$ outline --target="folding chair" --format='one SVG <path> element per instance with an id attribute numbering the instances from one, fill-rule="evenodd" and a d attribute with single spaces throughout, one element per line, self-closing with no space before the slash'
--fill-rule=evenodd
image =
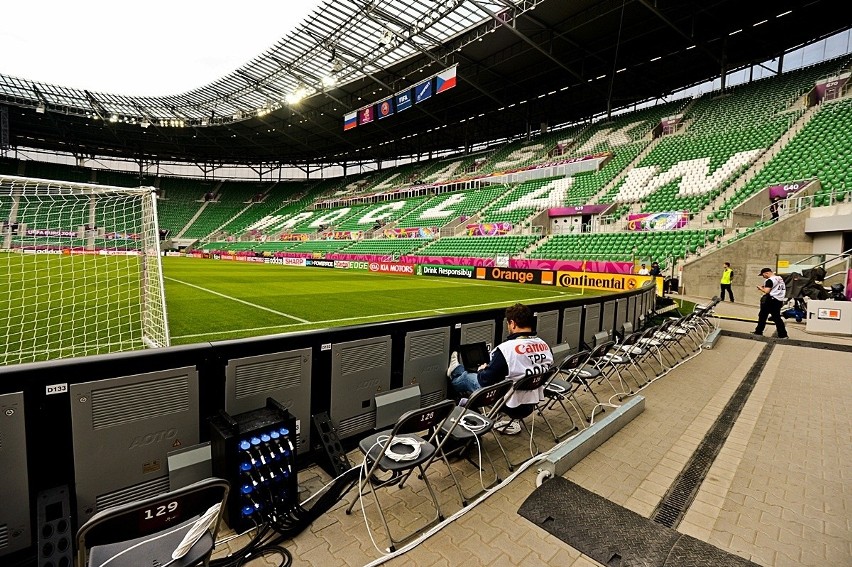
<path id="1" fill-rule="evenodd" d="M 544 388 L 545 402 L 539 409 L 540 414 L 552 433 L 556 442 L 579 428 L 565 404 L 566 399 L 580 418 L 587 422 L 591 419 L 583 412 L 575 394 L 580 387 L 585 387 L 591 392 L 597 403 L 597 399 L 588 387 L 587 383 L 579 375 L 579 369 L 589 358 L 589 351 L 582 351 L 567 357 L 561 362 L 553 376 Z M 561 434 L 557 434 L 543 412 L 552 408 L 558 403 L 570 420 L 572 427 Z"/>
<path id="2" fill-rule="evenodd" d="M 452 412 L 456 405 L 452 400 L 446 400 L 426 407 L 406 412 L 400 417 L 392 429 L 373 434 L 361 440 L 358 446 L 365 456 L 366 474 L 359 484 L 359 498 L 353 499 L 345 513 L 350 514 L 355 504 L 362 496 L 363 490 L 370 486 L 386 533 L 390 542 L 389 550 L 394 551 L 397 545 L 444 519 L 437 497 L 425 471 L 442 452 L 442 446 L 449 436 L 442 434 L 441 426 Z M 397 539 L 392 535 L 378 496 L 378 489 L 398 484 L 402 489 L 406 480 L 415 469 L 419 471 L 419 476 L 424 482 L 436 511 L 436 515 L 424 525 Z M 381 480 L 376 476 L 379 471 L 391 474 L 387 479 Z M 460 494 L 461 490 L 455 478 L 453 471 L 448 469 Z M 429 436 L 425 439 L 417 434 L 424 431 L 430 431 Z"/>
<path id="3" fill-rule="evenodd" d="M 581 370 L 581 374 L 586 373 L 586 379 L 596 380 L 599 384 L 606 381 L 620 401 L 623 395 L 627 395 L 628 392 L 618 369 L 618 364 L 626 363 L 626 360 L 618 359 L 614 359 L 614 355 L 610 352 L 615 346 L 615 342 L 610 340 L 600 343 L 592 350 L 587 364 Z M 622 390 L 620 391 L 615 388 L 610 379 L 612 373 L 618 377 Z M 613 360 L 619 360 L 619 363 L 613 363 Z"/>
<path id="4" fill-rule="evenodd" d="M 513 407 L 508 406 L 516 392 L 529 391 L 535 391 L 543 387 L 556 371 L 556 368 L 552 368 L 546 372 L 528 375 L 513 382 L 513 386 L 506 395 L 505 402 L 494 417 L 502 416 L 508 419 L 505 424 L 495 426 L 497 432 L 506 431 L 511 428 L 513 423 L 517 423 L 530 437 L 531 453 L 533 446 L 536 455 L 539 451 L 534 439 L 533 434 L 524 421 L 525 418 L 535 413 L 539 405 L 539 402 L 523 404 Z M 524 460 L 512 464 L 498 437 L 497 442 L 506 460 L 509 470 L 513 471 L 514 467 L 524 462 Z M 533 418 L 533 429 L 534 427 L 534 416 Z"/>
<path id="5" fill-rule="evenodd" d="M 652 338 L 660 342 L 660 349 L 665 351 L 669 355 L 671 356 L 671 365 L 672 367 L 680 361 L 683 357 L 679 353 L 675 353 L 669 346 L 671 344 L 677 343 L 678 337 L 669 332 L 669 329 L 674 322 L 671 320 L 667 320 L 658 326 L 655 332 L 653 333 Z M 683 356 L 687 356 L 685 352 Z"/>
<path id="6" fill-rule="evenodd" d="M 480 455 L 485 454 L 494 474 L 494 479 L 486 487 L 480 476 L 481 490 L 471 495 L 466 495 L 462 490 L 462 505 L 466 506 L 469 500 L 474 499 L 493 486 L 501 481 L 491 456 L 482 442 L 482 438 L 489 432 L 496 437 L 493 428 L 495 422 L 494 417 L 499 411 L 513 385 L 511 380 L 507 379 L 498 383 L 476 390 L 467 401 L 463 407 L 459 406 L 455 407 L 448 418 L 441 426 L 442 433 L 449 436 L 448 444 L 454 444 L 458 446 L 444 454 L 448 455 L 465 453 L 473 443 L 478 444 Z M 477 467 L 481 476 L 482 464 L 481 456 L 478 464 L 468 460 Z"/>
<path id="7" fill-rule="evenodd" d="M 650 379 L 642 364 L 651 353 L 650 349 L 643 345 L 639 342 L 644 335 L 644 331 L 637 331 L 625 336 L 622 342 L 617 344 L 616 348 L 619 354 L 628 360 L 631 368 L 635 368 L 642 373 L 645 381 L 640 384 L 637 379 L 637 384 L 639 388 L 649 383 Z M 631 376 L 637 377 L 631 370 Z"/>
<path id="8" fill-rule="evenodd" d="M 655 375 L 659 376 L 669 368 L 665 365 L 668 359 L 664 359 L 662 348 L 663 348 L 663 341 L 654 337 L 659 330 L 659 326 L 653 326 L 645 329 L 642 333 L 641 337 L 637 340 L 637 344 L 642 346 L 648 349 L 650 354 L 655 358 L 660 366 L 660 371 Z"/>
<path id="9" fill-rule="evenodd" d="M 229 491 L 228 481 L 216 478 L 209 478 L 167 493 L 103 510 L 94 515 L 77 532 L 76 567 L 137 567 L 141 565 L 168 565 L 172 567 L 185 567 L 201 563 L 208 565 L 213 550 L 220 519 Z"/>
<path id="10" fill-rule="evenodd" d="M 669 332 L 685 340 L 690 341 L 693 352 L 699 349 L 703 337 L 700 339 L 696 336 L 700 328 L 695 320 L 695 314 L 693 312 L 675 321 L 669 328 Z"/>

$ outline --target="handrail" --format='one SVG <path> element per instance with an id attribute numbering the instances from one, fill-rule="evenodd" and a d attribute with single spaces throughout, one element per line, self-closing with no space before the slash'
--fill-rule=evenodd
<path id="1" fill-rule="evenodd" d="M 830 262 L 839 258 L 846 257 L 847 265 L 852 257 L 852 247 L 830 258 L 828 258 L 822 262 L 813 266 L 814 267 L 823 267 Z M 802 260 L 791 265 L 798 265 Z M 818 255 L 814 255 L 810 257 L 817 256 Z"/>

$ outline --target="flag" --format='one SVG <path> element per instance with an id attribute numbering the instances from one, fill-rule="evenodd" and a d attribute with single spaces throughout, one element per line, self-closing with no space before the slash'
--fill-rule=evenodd
<path id="1" fill-rule="evenodd" d="M 420 103 L 424 101 L 432 96 L 432 80 L 431 78 L 415 86 L 415 103 Z"/>
<path id="2" fill-rule="evenodd" d="M 412 105 L 412 95 L 410 89 L 395 95 L 395 102 L 396 112 L 401 112 L 411 107 Z"/>
<path id="3" fill-rule="evenodd" d="M 363 125 L 372 122 L 374 119 L 373 106 L 369 106 L 364 108 L 363 108 L 358 111 L 358 124 Z"/>
<path id="4" fill-rule="evenodd" d="M 382 119 L 392 115 L 394 113 L 393 102 L 393 97 L 392 97 L 378 103 L 377 110 L 378 118 Z"/>
<path id="5" fill-rule="evenodd" d="M 357 112 L 352 112 L 348 114 L 344 115 L 344 124 L 343 128 L 345 132 L 346 131 L 355 128 L 357 125 Z"/>
<path id="6" fill-rule="evenodd" d="M 435 93 L 440 93 L 450 89 L 456 86 L 456 73 L 457 67 L 454 66 L 443 71 L 436 76 L 436 86 Z"/>

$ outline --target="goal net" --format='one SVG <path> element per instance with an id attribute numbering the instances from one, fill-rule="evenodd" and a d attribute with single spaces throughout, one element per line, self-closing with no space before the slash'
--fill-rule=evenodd
<path id="1" fill-rule="evenodd" d="M 0 364 L 13 364 L 169 345 L 169 339 L 159 249 L 155 194 L 152 187 L 124 188 L 0 175 Z"/>

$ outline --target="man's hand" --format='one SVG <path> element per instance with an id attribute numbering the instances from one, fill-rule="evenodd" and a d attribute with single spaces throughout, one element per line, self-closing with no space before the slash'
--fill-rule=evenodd
<path id="1" fill-rule="evenodd" d="M 484 364 L 479 365 L 477 369 L 479 371 L 484 370 L 489 365 L 486 363 L 482 363 Z"/>

